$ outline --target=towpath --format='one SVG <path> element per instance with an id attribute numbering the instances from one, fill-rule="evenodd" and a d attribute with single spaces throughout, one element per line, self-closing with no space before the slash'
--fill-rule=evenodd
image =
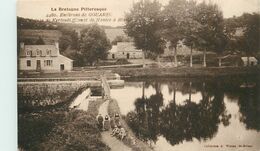
<path id="1" fill-rule="evenodd" d="M 114 137 L 109 134 L 111 134 L 111 130 L 107 131 L 105 131 L 101 133 L 102 137 L 102 141 L 110 147 L 112 151 L 131 151 L 132 149 L 127 146 L 121 141 Z M 99 114 L 100 114 L 104 117 L 106 115 L 108 115 L 108 110 L 109 100 L 107 100 L 102 104 L 101 105 L 99 109 Z"/>

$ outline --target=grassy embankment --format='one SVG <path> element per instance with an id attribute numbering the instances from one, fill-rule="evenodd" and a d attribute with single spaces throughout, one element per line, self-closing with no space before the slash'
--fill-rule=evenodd
<path id="1" fill-rule="evenodd" d="M 113 79 L 115 75 L 112 73 L 117 73 L 122 77 L 138 78 L 155 77 L 174 77 L 178 78 L 207 77 L 213 77 L 234 76 L 253 75 L 260 74 L 260 66 L 258 65 L 259 66 L 249 67 L 195 67 L 189 68 L 191 67 L 163 68 L 123 68 L 123 67 L 103 69 L 95 69 L 78 71 L 59 73 L 49 73 L 31 74 L 27 74 L 19 75 L 19 78 L 60 78 L 64 79 L 65 78 L 69 78 L 73 80 L 79 79 L 86 80 L 99 78 L 100 74 L 106 74 L 108 79 Z"/>
<path id="2" fill-rule="evenodd" d="M 127 124 L 123 118 L 121 118 L 121 123 L 123 128 L 124 126 L 125 130 L 126 128 L 127 134 L 126 138 L 123 139 L 123 143 L 131 148 L 135 151 L 149 151 L 153 149 L 149 147 L 148 144 L 146 144 L 140 140 L 136 138 L 134 134 L 130 128 L 129 128 Z M 108 109 L 108 113 L 110 117 L 114 116 L 115 113 L 119 113 L 120 115 L 120 109 L 116 100 L 112 99 L 111 99 L 109 103 Z M 122 117 L 122 115 L 120 116 Z"/>
<path id="3" fill-rule="evenodd" d="M 97 127 L 95 118 L 97 113 L 97 110 L 102 102 L 101 100 L 93 102 L 89 104 L 89 111 L 85 112 L 77 110 L 69 110 L 69 105 L 74 98 L 85 89 L 81 89 L 70 95 L 65 102 L 54 107 L 42 108 L 39 110 L 29 110 L 19 113 L 18 118 L 18 144 L 19 148 L 26 150 L 72 150 L 70 151 L 79 150 L 89 150 L 106 151 L 111 149 L 102 142 L 101 141 L 101 136 L 100 132 Z"/>
<path id="4" fill-rule="evenodd" d="M 260 74 L 260 66 L 256 66 L 254 67 L 205 67 L 207 68 L 201 67 L 192 67 L 194 68 L 187 67 L 167 68 L 117 68 L 112 70 L 113 72 L 118 73 L 121 77 L 132 78 L 136 78 L 157 77 L 171 77 L 182 78 L 203 77 L 213 77 L 234 76 L 240 76 L 255 75 Z"/>

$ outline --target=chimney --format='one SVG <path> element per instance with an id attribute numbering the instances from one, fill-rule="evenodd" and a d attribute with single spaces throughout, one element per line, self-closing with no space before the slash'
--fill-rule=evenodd
<path id="1" fill-rule="evenodd" d="M 20 42 L 20 49 L 24 49 L 24 42 Z"/>
<path id="2" fill-rule="evenodd" d="M 55 42 L 55 46 L 58 50 L 59 48 L 59 43 L 57 42 Z"/>
<path id="3" fill-rule="evenodd" d="M 55 46 L 58 51 L 57 50 L 58 54 L 60 54 L 59 51 L 59 43 L 57 42 L 55 42 Z"/>

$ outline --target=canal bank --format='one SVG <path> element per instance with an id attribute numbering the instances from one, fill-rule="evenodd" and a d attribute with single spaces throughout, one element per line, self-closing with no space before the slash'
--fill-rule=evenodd
<path id="1" fill-rule="evenodd" d="M 191 67 L 193 68 L 187 67 L 167 68 L 120 68 L 112 69 L 112 71 L 118 74 L 123 78 L 140 78 L 161 77 L 170 77 L 183 78 L 204 77 L 215 77 L 236 76 L 240 76 L 259 75 L 260 73 L 260 66 L 256 66 L 252 67 L 205 67 L 207 68 L 201 67 Z"/>

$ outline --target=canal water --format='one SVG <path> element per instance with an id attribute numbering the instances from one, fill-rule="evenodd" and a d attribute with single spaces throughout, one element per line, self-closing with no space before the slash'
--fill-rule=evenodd
<path id="1" fill-rule="evenodd" d="M 178 150 L 182 151 L 199 150 L 210 150 L 208 151 L 223 150 L 259 151 L 260 147 L 260 81 L 253 78 L 245 78 L 241 79 L 235 78 L 227 78 L 225 79 L 213 79 L 209 80 L 197 79 L 167 79 L 133 80 L 126 80 L 124 88 L 118 89 L 111 89 L 111 96 L 117 100 L 123 115 L 129 126 L 133 131 L 137 137 L 145 142 L 156 150 L 161 151 L 165 151 Z"/>

